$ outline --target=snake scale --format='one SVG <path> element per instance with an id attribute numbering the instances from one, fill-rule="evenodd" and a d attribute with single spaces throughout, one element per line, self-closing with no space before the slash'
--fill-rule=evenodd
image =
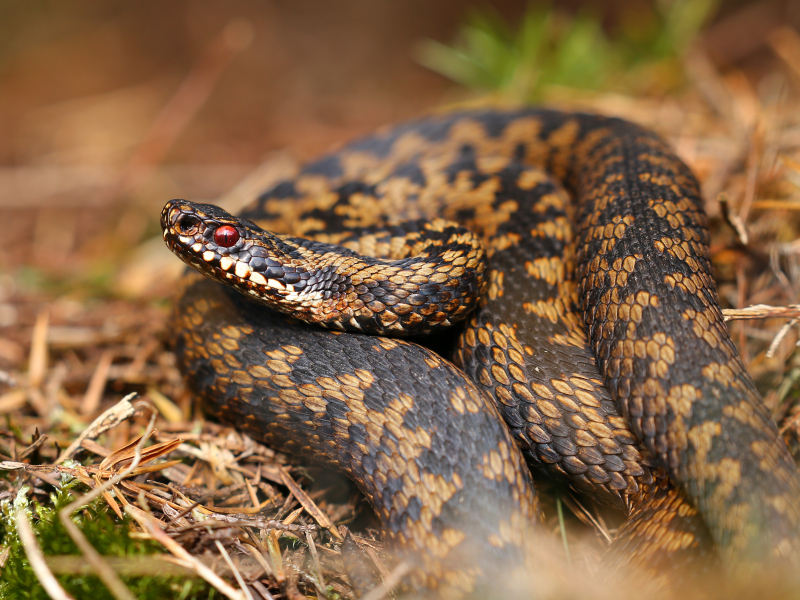
<path id="1" fill-rule="evenodd" d="M 497 577 L 498 567 L 510 573 L 528 568 L 539 509 L 526 461 L 631 515 L 615 545 L 645 564 L 694 555 L 713 545 L 726 566 L 793 559 L 800 544 L 800 476 L 724 325 L 711 272 L 705 216 L 696 178 L 654 133 L 618 118 L 532 109 L 471 111 L 429 117 L 384 130 L 325 156 L 261 195 L 238 219 L 214 207 L 173 200 L 161 212 L 165 240 L 190 266 L 232 286 L 225 287 L 197 275 L 185 279 L 172 325 L 179 365 L 208 412 L 268 442 L 332 463 L 354 479 L 373 505 L 391 544 L 415 566 L 409 585 L 445 597 L 496 593 L 514 579 Z M 388 335 L 428 332 L 467 316 L 450 362 L 409 340 L 360 334 L 369 328 Z M 301 306 L 290 318 L 251 302 L 258 293 Z M 450 221 L 474 231 L 485 251 Z M 329 330 L 297 321 L 296 317 L 326 323 Z M 326 308 L 309 308 L 312 299 Z"/>

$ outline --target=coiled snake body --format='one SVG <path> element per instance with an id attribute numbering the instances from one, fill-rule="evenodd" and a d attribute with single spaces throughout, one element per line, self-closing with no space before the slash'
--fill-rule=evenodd
<path id="1" fill-rule="evenodd" d="M 178 304 L 173 327 L 180 366 L 208 411 L 264 439 L 332 462 L 351 476 L 367 495 L 399 552 L 418 566 L 412 582 L 416 587 L 457 592 L 494 589 L 496 567 L 525 569 L 529 531 L 539 511 L 521 454 L 578 489 L 631 512 L 620 543 L 647 562 L 703 547 L 709 535 L 727 563 L 794 556 L 800 540 L 800 481 L 796 467 L 739 358 L 723 323 L 708 257 L 708 232 L 696 179 L 656 135 L 630 123 L 605 117 L 527 109 L 456 113 L 408 123 L 354 143 L 305 167 L 297 176 L 270 189 L 237 219 L 213 207 L 172 200 L 161 213 L 166 243 L 192 266 L 253 296 L 262 292 L 281 308 L 287 298 L 302 308 L 294 315 L 353 332 L 373 328 L 390 335 L 429 330 L 466 316 L 480 290 L 486 290 L 461 334 L 453 358 L 466 375 L 425 348 L 397 339 L 328 331 L 281 316 L 205 279 L 189 279 Z M 486 255 L 459 229 L 416 222 L 436 216 L 463 224 L 483 239 Z M 286 237 L 270 237 L 250 227 L 252 220 L 265 229 L 347 246 L 348 250 Z M 380 257 L 371 263 L 355 251 Z"/>

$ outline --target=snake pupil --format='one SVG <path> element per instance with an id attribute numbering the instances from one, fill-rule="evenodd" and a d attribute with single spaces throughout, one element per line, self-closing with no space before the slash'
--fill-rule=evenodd
<path id="1" fill-rule="evenodd" d="M 215 243 L 222 247 L 232 247 L 239 239 L 239 233 L 234 227 L 227 225 L 222 225 L 214 232 L 214 239 Z"/>

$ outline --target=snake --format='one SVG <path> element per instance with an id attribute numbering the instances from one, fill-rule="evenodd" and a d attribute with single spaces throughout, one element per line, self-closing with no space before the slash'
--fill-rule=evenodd
<path id="1" fill-rule="evenodd" d="M 711 267 L 707 221 L 697 179 L 656 133 L 619 118 L 538 108 L 469 110 L 429 116 L 378 131 L 308 163 L 294 177 L 275 183 L 236 217 L 213 205 L 171 199 L 160 214 L 166 245 L 197 272 L 184 278 L 170 327 L 179 367 L 206 412 L 266 442 L 333 465 L 353 479 L 372 504 L 390 545 L 413 566 L 405 584 L 432 597 L 508 597 L 536 559 L 533 540 L 542 540 L 541 509 L 528 469 L 531 465 L 628 515 L 613 548 L 646 566 L 686 563 L 707 552 L 732 571 L 744 565 L 795 563 L 800 543 L 800 476 L 789 451 L 736 350 L 723 319 Z M 423 333 L 450 345 L 447 359 L 423 345 Z"/>

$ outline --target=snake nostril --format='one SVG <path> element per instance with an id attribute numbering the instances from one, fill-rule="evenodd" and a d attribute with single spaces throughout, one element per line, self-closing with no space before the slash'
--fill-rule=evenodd
<path id="1" fill-rule="evenodd" d="M 226 225 L 218 227 L 214 234 L 214 240 L 219 246 L 227 248 L 236 244 L 240 237 L 239 233 L 233 226 Z"/>
<path id="2" fill-rule="evenodd" d="M 200 220 L 197 216 L 189 214 L 183 214 L 176 219 L 175 227 L 180 234 L 187 235 L 192 235 L 198 232 L 200 224 Z"/>

